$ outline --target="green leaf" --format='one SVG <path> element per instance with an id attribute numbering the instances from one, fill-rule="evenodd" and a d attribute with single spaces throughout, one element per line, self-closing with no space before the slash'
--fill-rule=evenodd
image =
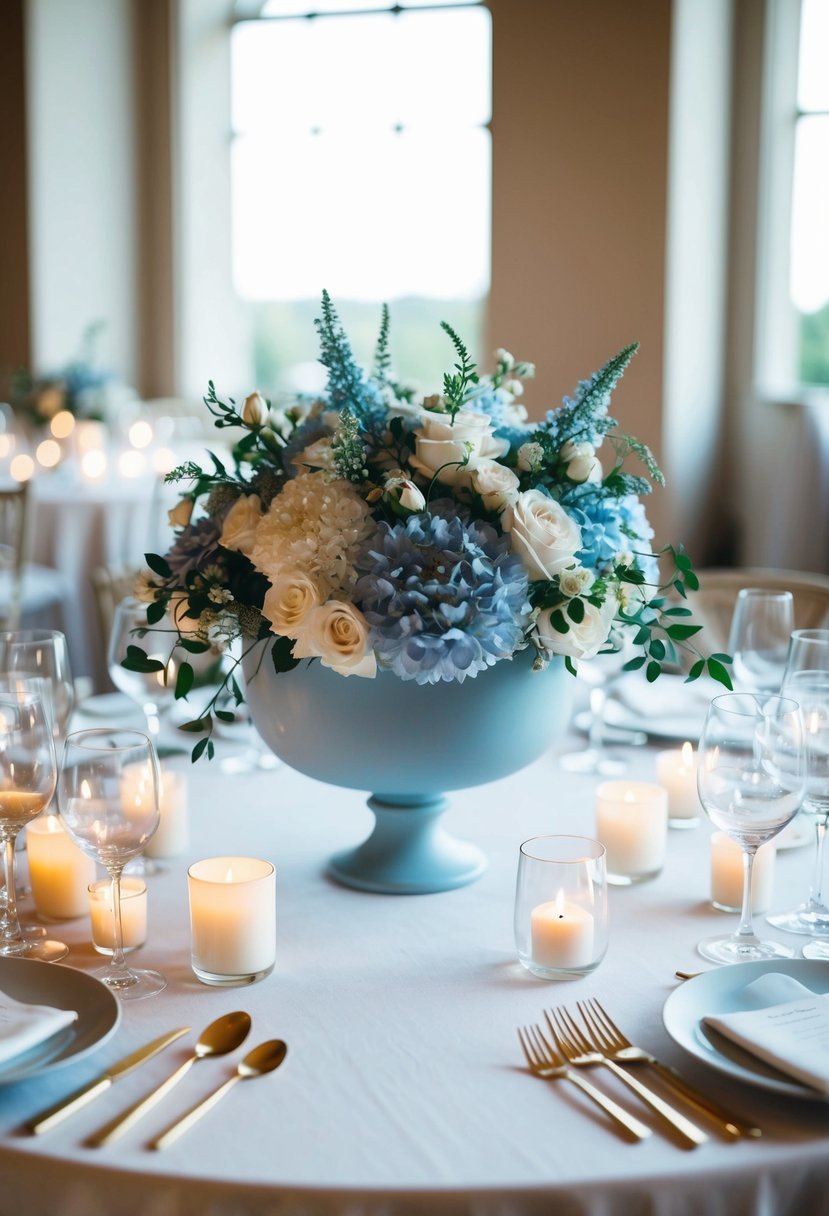
<path id="1" fill-rule="evenodd" d="M 213 760 L 215 753 L 215 749 L 214 744 L 212 740 L 208 738 L 206 742 L 207 742 L 206 752 L 208 760 Z"/>
<path id="2" fill-rule="evenodd" d="M 695 591 L 699 590 L 700 582 L 697 576 L 693 571 L 689 570 L 685 575 L 685 583 L 688 589 Z"/>
<path id="3" fill-rule="evenodd" d="M 651 683 L 658 679 L 661 673 L 661 663 L 654 661 L 648 663 L 646 670 L 646 677 L 649 683 Z"/>
<path id="4" fill-rule="evenodd" d="M 191 755 L 191 762 L 196 763 L 208 747 L 209 740 L 206 736 L 198 742 L 193 749 Z"/>
<path id="5" fill-rule="evenodd" d="M 230 711 L 217 709 L 215 711 L 215 717 L 221 721 L 230 724 L 235 723 L 237 719 L 235 714 Z"/>
<path id="6" fill-rule="evenodd" d="M 649 652 L 652 658 L 660 661 L 665 658 L 666 648 L 663 642 L 660 639 L 656 638 L 651 641 L 649 648 Z"/>
<path id="7" fill-rule="evenodd" d="M 134 645 L 128 645 L 126 654 L 120 665 L 126 670 L 147 674 L 165 671 L 165 664 L 159 660 L 148 658 L 144 650 Z"/>
<path id="8" fill-rule="evenodd" d="M 157 600 L 147 605 L 147 623 L 153 625 L 157 624 L 166 616 L 166 602 Z"/>
<path id="9" fill-rule="evenodd" d="M 183 637 L 179 639 L 178 645 L 191 654 L 202 654 L 206 652 L 210 649 L 209 643 L 190 638 Z"/>
<path id="10" fill-rule="evenodd" d="M 663 615 L 673 617 L 689 617 L 693 615 L 692 609 L 685 607 L 673 607 L 664 610 Z M 652 601 L 652 605 L 656 602 Z"/>
<path id="11" fill-rule="evenodd" d="M 573 661 L 572 657 L 568 655 L 569 656 L 565 656 L 565 668 L 572 676 L 577 677 L 577 670 Z"/>
<path id="12" fill-rule="evenodd" d="M 195 719 L 180 725 L 178 729 L 187 733 L 201 733 L 210 729 L 211 725 L 211 719 L 208 714 L 198 719 Z"/>
<path id="13" fill-rule="evenodd" d="M 682 598 L 687 598 L 685 587 L 683 583 L 680 579 L 675 579 L 672 584 L 675 589 Z"/>
<path id="14" fill-rule="evenodd" d="M 569 624 L 560 609 L 555 609 L 550 616 L 550 622 L 554 629 L 561 634 L 565 634 L 569 632 Z"/>
<path id="15" fill-rule="evenodd" d="M 708 659 L 707 664 L 708 672 L 713 679 L 721 684 L 730 691 L 734 690 L 729 672 L 723 664 L 714 659 Z"/>
<path id="16" fill-rule="evenodd" d="M 633 644 L 638 646 L 646 644 L 650 638 L 650 631 L 646 626 L 642 626 L 637 632 L 633 639 Z"/>
<path id="17" fill-rule="evenodd" d="M 685 572 L 691 571 L 693 568 L 692 560 L 685 553 L 677 552 L 674 558 L 675 564 L 678 570 Z"/>
<path id="18" fill-rule="evenodd" d="M 704 659 L 699 659 L 691 667 L 685 682 L 692 682 L 700 677 L 704 670 L 706 665 Z"/>
<path id="19" fill-rule="evenodd" d="M 702 625 L 690 625 L 672 624 L 667 627 L 666 632 L 671 639 L 675 641 L 685 641 L 701 631 Z"/>
<path id="20" fill-rule="evenodd" d="M 567 614 L 573 622 L 577 624 L 583 621 L 585 613 L 585 609 L 583 601 L 579 598 L 575 598 L 570 600 L 567 606 Z"/>
<path id="21" fill-rule="evenodd" d="M 645 656 L 638 656 L 626 662 L 623 666 L 622 671 L 632 671 L 640 669 L 645 664 L 646 660 Z"/>
<path id="22" fill-rule="evenodd" d="M 172 572 L 168 563 L 164 557 L 154 553 L 144 553 L 145 562 L 152 571 L 161 577 L 166 578 L 171 577 Z"/>
<path id="23" fill-rule="evenodd" d="M 733 664 L 733 657 L 727 654 L 713 653 L 709 658 L 725 664 Z"/>
<path id="24" fill-rule="evenodd" d="M 177 674 L 174 695 L 177 700 L 186 697 L 193 685 L 195 677 L 194 669 L 190 663 L 185 661 L 180 664 Z"/>
<path id="25" fill-rule="evenodd" d="M 293 640 L 285 637 L 278 637 L 271 646 L 271 656 L 274 668 L 277 673 L 283 673 L 291 670 L 299 664 L 299 660 L 293 657 Z"/>

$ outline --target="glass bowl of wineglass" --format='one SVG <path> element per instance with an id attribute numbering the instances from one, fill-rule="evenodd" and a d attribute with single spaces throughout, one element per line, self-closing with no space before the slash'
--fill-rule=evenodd
<path id="1" fill-rule="evenodd" d="M 758 847 L 775 837 L 797 814 L 805 792 L 806 771 L 802 716 L 797 702 L 787 697 L 732 693 L 714 698 L 709 708 L 700 741 L 698 771 L 698 789 L 701 802 L 711 822 L 738 843 L 743 852 L 743 894 L 740 924 L 736 933 L 708 938 L 698 944 L 699 954 L 715 963 L 731 963 L 793 957 L 795 951 L 774 941 L 759 938 L 754 931 L 751 904 L 751 880 L 753 863 Z"/>
<path id="2" fill-rule="evenodd" d="M 116 606 L 108 647 L 108 672 L 115 687 L 141 706 L 146 718 L 148 733 L 155 739 L 160 735 L 163 714 L 171 707 L 174 698 L 176 665 L 170 654 L 179 635 L 172 629 L 172 640 L 168 641 L 168 635 L 157 628 L 147 635 L 147 605 L 131 597 L 127 597 Z M 157 670 L 143 672 L 126 668 L 122 665 L 130 646 L 142 645 L 147 658 L 163 665 Z"/>
<path id="3" fill-rule="evenodd" d="M 166 979 L 156 971 L 128 967 L 124 958 L 120 895 L 121 877 L 126 863 L 140 853 L 159 826 L 159 768 L 154 746 L 146 735 L 136 730 L 103 728 L 72 733 L 66 739 L 58 785 L 58 806 L 65 829 L 82 850 L 104 865 L 111 880 L 114 931 L 113 952 L 108 964 L 94 973 L 125 1001 L 157 995 L 166 985 Z"/>
<path id="4" fill-rule="evenodd" d="M 45 630 L 0 631 L 0 671 L 6 677 L 33 678 L 41 681 L 46 711 L 52 726 L 56 749 L 60 748 L 65 737 L 75 702 L 74 686 L 66 637 L 60 631 Z"/>
<path id="5" fill-rule="evenodd" d="M 727 649 L 733 660 L 732 676 L 736 692 L 780 693 L 786 663 L 790 637 L 794 628 L 794 599 L 790 591 L 755 588 L 744 588 L 739 591 L 732 618 Z"/>
<path id="6" fill-rule="evenodd" d="M 24 936 L 18 919 L 15 873 L 15 842 L 22 828 L 47 807 L 55 791 L 57 764 L 51 725 L 41 696 L 29 691 L 9 689 L 0 693 L 0 840 L 3 846 L 5 882 L 5 894 L 0 921 L 0 956 L 26 957 L 43 961 L 57 961 L 68 954 L 68 948 L 64 943 L 47 939 L 33 940 Z"/>

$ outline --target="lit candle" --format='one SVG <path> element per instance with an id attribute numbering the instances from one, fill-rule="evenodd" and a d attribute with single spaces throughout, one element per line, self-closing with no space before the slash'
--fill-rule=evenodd
<path id="1" fill-rule="evenodd" d="M 697 765 L 693 748 L 690 742 L 685 742 L 681 749 L 673 749 L 659 752 L 656 757 L 656 773 L 657 783 L 665 788 L 668 794 L 669 827 L 691 827 L 700 822 L 701 808 L 697 788 Z"/>
<path id="2" fill-rule="evenodd" d="M 582 968 L 593 962 L 594 950 L 594 920 L 591 914 L 578 905 L 565 901 L 564 892 L 562 888 L 555 899 L 536 906 L 531 913 L 532 961 L 543 967 L 558 968 Z"/>
<path id="3" fill-rule="evenodd" d="M 724 832 L 714 832 L 711 838 L 711 901 L 717 908 L 727 911 L 739 911 L 742 906 L 743 880 L 744 871 L 743 852 L 738 843 Z M 752 871 L 752 911 L 765 912 L 771 905 L 773 888 L 776 848 L 774 842 L 768 842 L 760 847 L 755 855 Z"/>
<path id="4" fill-rule="evenodd" d="M 122 877 L 120 906 L 124 952 L 133 950 L 146 943 L 147 931 L 147 886 L 140 878 Z M 110 879 L 103 879 L 90 885 L 88 889 L 88 896 L 93 945 L 99 953 L 112 955 L 114 943 L 114 911 Z"/>
<path id="5" fill-rule="evenodd" d="M 654 877 L 662 868 L 666 852 L 668 799 L 667 790 L 653 783 L 615 781 L 600 784 L 596 791 L 596 817 L 598 838 L 607 850 L 608 881 L 624 885 Z"/>
<path id="6" fill-rule="evenodd" d="M 219 857 L 193 863 L 188 872 L 191 931 L 192 966 L 197 977 L 206 983 L 221 985 L 248 983 L 267 975 L 275 963 L 276 939 L 275 870 L 270 862 L 244 857 Z"/>
<path id="7" fill-rule="evenodd" d="M 87 909 L 87 887 L 95 880 L 96 868 L 94 860 L 82 852 L 64 830 L 57 816 L 47 815 L 31 821 L 27 828 L 27 848 L 30 880 L 33 898 L 39 915 L 46 919 L 71 919 L 84 916 Z"/>
<path id="8" fill-rule="evenodd" d="M 158 828 L 146 846 L 144 851 L 147 857 L 159 859 L 179 856 L 185 852 L 189 842 L 188 819 L 188 788 L 186 775 L 162 766 L 159 805 L 160 815 Z"/>

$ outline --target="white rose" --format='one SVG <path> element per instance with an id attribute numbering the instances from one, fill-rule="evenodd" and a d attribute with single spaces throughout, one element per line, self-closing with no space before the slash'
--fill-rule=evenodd
<path id="1" fill-rule="evenodd" d="M 271 623 L 275 631 L 282 636 L 293 638 L 298 636 L 309 613 L 320 605 L 321 597 L 318 585 L 307 573 L 298 567 L 287 567 L 282 569 L 274 579 L 264 598 L 262 613 Z"/>
<path id="2" fill-rule="evenodd" d="M 540 466 L 543 459 L 543 447 L 537 442 L 526 442 L 519 447 L 517 454 L 517 466 L 521 471 L 528 472 L 535 472 Z"/>
<path id="3" fill-rule="evenodd" d="M 330 437 L 323 437 L 310 444 L 299 454 L 292 458 L 295 465 L 313 469 L 322 469 L 328 471 L 333 470 L 333 451 Z"/>
<path id="4" fill-rule="evenodd" d="M 419 512 L 425 509 L 426 503 L 424 495 L 411 479 L 406 477 L 400 470 L 394 470 L 385 477 L 384 492 L 388 494 L 394 494 L 401 506 L 405 509 L 412 512 Z"/>
<path id="5" fill-rule="evenodd" d="M 246 397 L 242 411 L 242 421 L 249 426 L 264 426 L 268 419 L 269 409 L 266 400 L 257 390 Z"/>
<path id="6" fill-rule="evenodd" d="M 257 529 L 261 519 L 261 500 L 257 494 L 240 496 L 233 504 L 225 517 L 219 543 L 226 548 L 240 551 L 249 557 L 252 553 Z"/>
<path id="7" fill-rule="evenodd" d="M 562 572 L 559 577 L 559 586 L 562 593 L 569 597 L 577 597 L 590 589 L 596 579 L 593 573 L 582 566 L 578 566 L 574 569 Z"/>
<path id="8" fill-rule="evenodd" d="M 515 501 L 520 485 L 518 477 L 510 468 L 493 460 L 482 460 L 471 473 L 471 487 L 479 494 L 488 510 L 497 511 Z"/>
<path id="9" fill-rule="evenodd" d="M 578 526 L 558 503 L 538 489 L 532 489 L 519 494 L 514 504 L 506 509 L 501 520 L 504 530 L 510 533 L 512 549 L 523 561 L 530 579 L 548 579 L 560 574 L 574 562 L 574 555 L 581 547 L 581 532 Z"/>
<path id="10" fill-rule="evenodd" d="M 487 415 L 461 409 L 455 416 L 454 425 L 448 414 L 424 416 L 420 427 L 415 431 L 416 453 L 411 459 L 411 464 L 428 478 L 437 475 L 439 481 L 447 485 L 468 485 L 471 473 L 480 461 L 487 459 L 497 459 L 509 449 L 508 441 L 494 438 L 491 421 Z M 462 468 L 459 463 L 466 459 L 468 453 L 468 461 Z"/>
<path id="11" fill-rule="evenodd" d="M 187 526 L 190 522 L 194 507 L 194 500 L 186 496 L 180 499 L 176 506 L 168 511 L 168 521 L 170 526 L 174 528 L 182 528 Z"/>
<path id="12" fill-rule="evenodd" d="M 560 450 L 561 459 L 565 461 L 567 466 L 566 472 L 569 479 L 578 483 L 601 480 L 602 468 L 592 445 L 586 442 L 579 442 L 567 441 Z"/>
<path id="13" fill-rule="evenodd" d="M 293 648 L 295 658 L 319 657 L 323 665 L 344 676 L 355 675 L 372 678 L 376 675 L 376 660 L 372 651 L 368 650 L 368 625 L 362 614 L 351 603 L 332 600 L 311 610 Z"/>
<path id="14" fill-rule="evenodd" d="M 555 630 L 549 622 L 553 609 L 545 609 L 540 613 L 536 623 L 536 630 L 540 645 L 550 652 L 578 659 L 589 659 L 594 657 L 607 641 L 616 609 L 616 603 L 612 597 L 608 597 L 600 608 L 585 602 L 585 614 L 583 620 L 577 624 L 571 620 L 568 632 L 563 634 Z"/>

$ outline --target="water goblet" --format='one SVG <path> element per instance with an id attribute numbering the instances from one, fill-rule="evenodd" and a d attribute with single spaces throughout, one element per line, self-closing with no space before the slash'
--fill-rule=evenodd
<path id="1" fill-rule="evenodd" d="M 176 666 L 170 655 L 177 633 L 172 632 L 173 641 L 167 642 L 165 633 L 156 628 L 147 636 L 146 644 L 142 640 L 147 629 L 146 604 L 128 596 L 116 606 L 108 648 L 108 672 L 115 687 L 140 705 L 145 715 L 149 734 L 156 739 L 160 732 L 162 715 L 171 705 L 174 695 Z M 121 663 L 127 655 L 128 646 L 141 645 L 148 657 L 164 664 L 163 670 L 145 673 L 124 668 Z"/>
<path id="2" fill-rule="evenodd" d="M 31 678 L 42 681 L 41 690 L 51 725 L 56 749 L 60 748 L 67 732 L 75 701 L 74 686 L 66 637 L 59 631 L 43 630 L 0 631 L 0 672 L 5 677 Z"/>
<path id="3" fill-rule="evenodd" d="M 829 815 L 829 629 L 796 630 L 791 636 L 782 692 L 800 703 L 803 720 L 806 760 L 806 789 L 802 813 L 813 817 L 816 833 L 813 875 L 807 898 L 797 909 L 767 917 L 768 921 L 776 928 L 813 938 L 804 948 L 802 953 L 809 958 L 829 958 L 829 910 L 822 894 L 825 837 Z"/>
<path id="4" fill-rule="evenodd" d="M 738 843 L 743 852 L 743 891 L 740 924 L 737 933 L 707 938 L 697 945 L 700 955 L 719 964 L 792 957 L 794 950 L 755 935 L 752 920 L 752 868 L 757 849 L 778 834 L 797 813 L 805 791 L 805 755 L 802 720 L 797 702 L 787 697 L 732 693 L 714 698 L 709 707 L 699 747 L 698 784 L 700 799 L 707 814 L 714 825 Z"/>
<path id="5" fill-rule="evenodd" d="M 776 693 L 780 691 L 786 664 L 790 636 L 794 627 L 794 604 L 792 592 L 757 588 L 744 588 L 739 591 L 732 618 L 727 650 L 733 659 L 733 680 L 737 692 Z"/>
<path id="6" fill-rule="evenodd" d="M 52 962 L 67 956 L 68 948 L 64 943 L 48 939 L 31 940 L 24 937 L 18 918 L 15 879 L 15 842 L 22 828 L 49 805 L 55 790 L 57 764 L 51 726 L 42 699 L 31 692 L 19 690 L 0 693 L 0 837 L 4 853 L 5 897 L 0 908 L 0 956 L 24 957 Z"/>
<path id="7" fill-rule="evenodd" d="M 149 738 L 137 730 L 103 728 L 76 732 L 67 736 L 58 783 L 59 811 L 66 830 L 83 851 L 104 865 L 111 881 L 114 935 L 112 956 L 107 966 L 94 973 L 123 999 L 139 999 L 157 994 L 166 986 L 166 979 L 156 971 L 131 968 L 125 963 L 121 914 L 121 877 L 127 861 L 139 854 L 155 831 L 159 821 L 159 771 L 155 750 Z"/>

